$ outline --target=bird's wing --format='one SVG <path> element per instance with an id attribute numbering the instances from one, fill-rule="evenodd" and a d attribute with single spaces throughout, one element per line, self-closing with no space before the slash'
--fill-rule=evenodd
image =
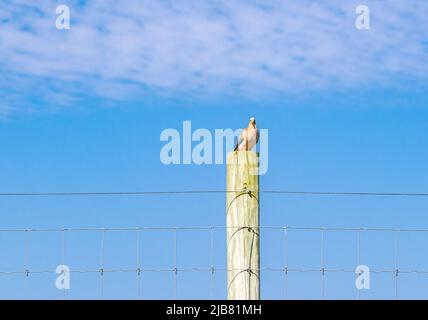
<path id="1" fill-rule="evenodd" d="M 234 151 L 237 151 L 240 145 L 244 140 L 245 138 L 246 140 L 246 130 L 248 129 L 243 129 L 243 130 L 237 143 L 234 149 Z"/>
<path id="2" fill-rule="evenodd" d="M 256 127 L 256 145 L 258 143 L 259 139 L 259 131 Z"/>
<path id="3" fill-rule="evenodd" d="M 236 145 L 234 149 L 234 151 L 237 151 L 239 147 L 242 142 L 243 141 L 242 136 L 241 136 Z"/>

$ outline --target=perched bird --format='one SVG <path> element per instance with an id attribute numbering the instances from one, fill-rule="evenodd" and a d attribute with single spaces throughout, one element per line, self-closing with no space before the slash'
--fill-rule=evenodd
<path id="1" fill-rule="evenodd" d="M 251 117 L 247 128 L 243 129 L 242 133 L 238 142 L 234 150 L 235 151 L 247 151 L 252 149 L 258 142 L 259 138 L 259 134 L 258 130 L 256 126 L 256 122 L 254 117 Z"/>

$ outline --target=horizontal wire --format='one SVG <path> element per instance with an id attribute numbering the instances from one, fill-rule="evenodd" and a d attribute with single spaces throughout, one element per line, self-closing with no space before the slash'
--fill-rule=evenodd
<path id="1" fill-rule="evenodd" d="M 6 197 L 11 196 L 119 196 L 124 195 L 137 196 L 160 195 L 170 195 L 193 194 L 210 194 L 233 193 L 242 192 L 243 190 L 184 190 L 180 191 L 134 191 L 112 192 L 12 192 L 0 193 L 0 196 Z M 278 190 L 259 190 L 259 193 L 266 194 L 298 195 L 316 195 L 349 196 L 382 196 L 405 197 L 428 197 L 428 193 L 415 193 L 393 192 L 346 192 L 324 191 L 300 191 Z"/>
<path id="2" fill-rule="evenodd" d="M 161 272 L 211 272 L 220 271 L 229 272 L 227 271 L 235 272 L 248 271 L 248 268 L 236 268 L 232 269 L 224 268 L 198 268 L 152 268 L 128 269 L 124 268 L 114 269 L 75 269 L 70 270 L 70 273 L 82 273 L 80 274 L 89 273 L 128 273 Z M 320 272 L 343 273 L 355 273 L 355 270 L 351 269 L 337 268 L 299 268 L 295 267 L 279 268 L 263 267 L 265 268 L 251 268 L 251 270 L 261 272 L 269 271 L 272 272 Z M 0 275 L 5 275 L 24 274 L 28 276 L 32 274 L 57 274 L 56 270 L 34 270 L 26 269 L 28 270 L 8 271 L 0 271 Z M 415 269 L 411 270 L 389 269 L 379 270 L 370 270 L 371 273 L 381 274 L 384 273 L 417 274 L 428 274 L 428 270 L 419 270 Z"/>
<path id="3" fill-rule="evenodd" d="M 294 194 L 299 195 L 334 195 L 357 196 L 407 196 L 428 197 L 428 193 L 413 193 L 395 192 L 397 193 L 391 192 L 345 192 L 323 191 L 293 191 L 271 190 L 260 191 L 261 193 L 276 194 L 286 194 L 290 195 Z"/>
<path id="4" fill-rule="evenodd" d="M 144 226 L 142 227 L 86 227 L 40 228 L 0 228 L 0 232 L 62 232 L 66 231 L 73 232 L 98 232 L 102 231 L 121 232 L 150 231 L 171 231 L 178 230 L 185 231 L 202 230 L 225 229 L 260 229 L 285 230 L 283 229 L 302 231 L 346 231 L 353 232 L 357 231 L 380 232 L 428 232 L 428 228 L 406 228 L 356 227 L 321 227 L 299 226 L 181 226 L 161 227 L 153 226 L 155 227 Z"/>

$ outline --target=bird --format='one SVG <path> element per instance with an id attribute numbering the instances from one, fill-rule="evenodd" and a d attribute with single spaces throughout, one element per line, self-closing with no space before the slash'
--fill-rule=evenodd
<path id="1" fill-rule="evenodd" d="M 236 145 L 234 149 L 234 151 L 248 151 L 252 149 L 258 142 L 259 138 L 259 132 L 256 126 L 256 122 L 254 117 L 251 117 L 247 128 L 243 129 L 243 130 L 237 144 Z"/>

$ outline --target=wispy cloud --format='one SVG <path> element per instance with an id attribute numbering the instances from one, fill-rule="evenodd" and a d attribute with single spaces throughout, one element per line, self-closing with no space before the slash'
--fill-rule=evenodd
<path id="1" fill-rule="evenodd" d="M 355 28 L 355 9 L 362 1 L 329 0 L 321 2 L 306 0 L 276 1 L 152 1 L 124 0 L 63 1 L 71 8 L 71 29 L 67 31 L 55 29 L 55 9 L 59 2 L 51 0 L 42 1 L 4 0 L 0 5 L 0 95 L 14 108 L 33 108 L 32 101 L 67 104 L 83 96 L 122 100 L 143 94 L 178 96 L 192 94 L 205 96 L 234 95 L 251 96 L 342 88 L 358 88 L 362 86 L 380 86 L 389 87 L 403 84 L 409 80 L 425 83 L 428 79 L 428 2 L 424 0 L 372 0 L 363 2 L 371 8 L 371 30 L 362 31 Z"/>

